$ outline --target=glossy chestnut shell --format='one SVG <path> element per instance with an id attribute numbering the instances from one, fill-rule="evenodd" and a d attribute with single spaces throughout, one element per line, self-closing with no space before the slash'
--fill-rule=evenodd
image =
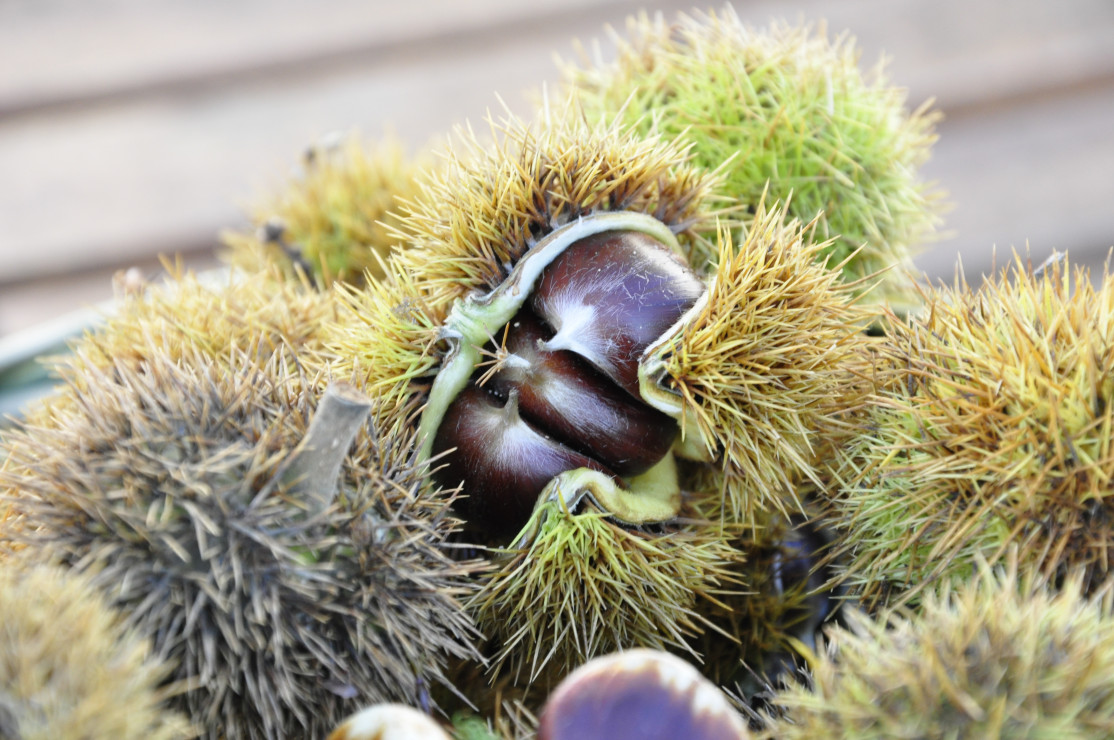
<path id="1" fill-rule="evenodd" d="M 538 740 L 668 740 L 680 738 L 688 740 L 744 740 L 750 735 L 743 719 L 731 706 L 721 691 L 684 660 L 669 653 L 646 649 L 633 649 L 591 660 L 566 677 L 550 696 L 539 718 Z"/>
<path id="2" fill-rule="evenodd" d="M 643 352 L 682 316 L 704 292 L 705 284 L 673 252 L 649 235 L 630 231 L 600 233 L 575 242 L 543 273 L 530 302 L 533 309 L 557 334 L 546 343 L 549 349 L 568 349 L 580 355 L 632 395 L 639 399 L 638 362 Z"/>
<path id="3" fill-rule="evenodd" d="M 463 483 L 464 497 L 457 500 L 456 509 L 469 522 L 482 521 L 488 531 L 500 534 L 511 534 L 528 519 L 538 495 L 551 479 L 564 471 L 584 467 L 609 472 L 593 460 L 570 449 L 540 432 L 520 418 L 515 395 L 504 401 L 475 385 L 463 391 L 449 408 L 434 443 L 434 450 L 456 448 L 445 457 L 447 467 L 438 471 L 437 476 L 446 484 Z"/>
<path id="4" fill-rule="evenodd" d="M 485 386 L 503 399 L 517 392 L 520 413 L 528 422 L 572 448 L 599 461 L 619 475 L 630 476 L 645 472 L 669 450 L 677 433 L 673 420 L 626 392 L 579 355 L 567 350 L 550 351 L 545 344 L 553 333 L 531 312 L 524 310 L 511 323 L 506 342 L 507 349 L 529 364 L 511 366 L 494 376 Z"/>

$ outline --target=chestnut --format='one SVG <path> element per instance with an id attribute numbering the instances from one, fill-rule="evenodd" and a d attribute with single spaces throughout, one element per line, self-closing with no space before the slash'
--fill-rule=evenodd
<path id="1" fill-rule="evenodd" d="M 434 453 L 444 452 L 434 476 L 443 487 L 454 487 L 463 483 L 463 496 L 455 504 L 459 513 L 470 523 L 480 521 L 490 533 L 500 535 L 513 534 L 527 521 L 541 492 L 550 480 L 565 471 L 583 467 L 611 474 L 594 460 L 567 447 L 539 432 L 521 418 L 518 409 L 517 393 L 513 391 L 507 399 L 501 399 L 475 385 L 465 389 L 449 407 L 434 442 Z"/>
<path id="2" fill-rule="evenodd" d="M 531 311 L 523 310 L 511 321 L 505 347 L 519 360 L 494 375 L 485 387 L 504 397 L 513 392 L 518 394 L 520 413 L 524 418 L 569 446 L 598 460 L 620 476 L 640 475 L 658 462 L 669 450 L 678 433 L 678 427 L 673 419 L 628 394 L 579 356 L 571 352 L 546 350 L 546 341 L 553 335 Z"/>
<path id="3" fill-rule="evenodd" d="M 660 338 L 705 292 L 705 283 L 671 251 L 653 237 L 637 231 L 612 231 L 591 235 L 572 244 L 545 269 L 531 298 L 530 305 L 557 333 L 544 344 L 547 350 L 565 349 L 576 352 L 636 398 L 641 398 L 639 390 L 638 362 L 646 348 Z"/>
<path id="4" fill-rule="evenodd" d="M 741 740 L 750 736 L 742 716 L 731 706 L 723 692 L 681 658 L 661 651 L 646 649 L 633 649 L 591 660 L 567 676 L 558 686 L 546 702 L 539 719 L 538 740 L 689 740 Z"/>
<path id="5" fill-rule="evenodd" d="M 348 718 L 328 736 L 328 740 L 449 740 L 449 735 L 432 718 L 418 710 L 401 704 L 375 704 L 358 712 Z"/>

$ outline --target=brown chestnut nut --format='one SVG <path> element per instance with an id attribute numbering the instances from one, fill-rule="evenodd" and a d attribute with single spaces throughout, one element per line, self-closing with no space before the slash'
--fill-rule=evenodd
<path id="1" fill-rule="evenodd" d="M 470 522 L 482 522 L 485 529 L 493 534 L 513 534 L 527 521 L 540 494 L 551 479 L 568 470 L 587 468 L 610 474 L 602 465 L 546 436 L 529 425 L 519 416 L 517 392 L 512 391 L 507 399 L 501 399 L 474 385 L 463 390 L 449 407 L 436 436 L 433 448 L 435 453 L 445 453 L 434 475 L 441 486 L 452 487 L 462 484 L 464 496 L 454 504 L 463 517 Z"/>
<path id="2" fill-rule="evenodd" d="M 667 453 L 678 433 L 677 422 L 627 393 L 573 352 L 547 350 L 544 343 L 552 334 L 532 312 L 523 309 L 510 323 L 504 347 L 518 359 L 494 375 L 485 387 L 505 398 L 517 391 L 521 417 L 570 447 L 597 460 L 620 476 L 632 476 L 645 472 Z"/>
<path id="3" fill-rule="evenodd" d="M 745 722 L 720 690 L 683 659 L 661 651 L 645 649 L 634 649 L 590 660 L 564 679 L 549 698 L 540 716 L 538 740 L 735 740 L 750 737 Z"/>
<path id="4" fill-rule="evenodd" d="M 545 345 L 548 350 L 566 349 L 579 354 L 632 395 L 639 399 L 638 361 L 646 348 L 660 338 L 705 292 L 705 283 L 658 239 L 637 231 L 611 231 L 592 235 L 573 243 L 543 271 L 531 299 L 531 308 L 557 332 Z"/>

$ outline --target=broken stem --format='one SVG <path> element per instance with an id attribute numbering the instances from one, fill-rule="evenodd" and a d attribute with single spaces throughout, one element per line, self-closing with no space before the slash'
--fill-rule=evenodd
<path id="1" fill-rule="evenodd" d="M 307 503 L 307 512 L 311 517 L 322 513 L 332 504 L 338 492 L 341 467 L 359 429 L 369 414 L 372 405 L 369 398 L 348 383 L 331 383 L 325 391 L 306 433 L 283 477 L 283 481 L 292 493 L 302 498 Z"/>

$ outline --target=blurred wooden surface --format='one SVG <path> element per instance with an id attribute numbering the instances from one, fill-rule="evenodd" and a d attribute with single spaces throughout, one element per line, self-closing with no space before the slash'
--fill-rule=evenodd
<path id="1" fill-rule="evenodd" d="M 555 54 L 572 55 L 572 40 L 602 38 L 605 23 L 621 28 L 625 17 L 643 8 L 671 15 L 691 8 L 690 1 L 564 0 L 406 0 L 0 0 L 0 336 L 110 296 L 113 270 L 137 264 L 152 272 L 159 253 L 183 253 L 190 265 L 211 266 L 220 229 L 245 225 L 244 210 L 281 185 L 306 145 L 335 130 L 356 130 L 371 138 L 392 129 L 415 149 L 467 119 L 476 123 L 503 98 L 515 111 L 527 111 L 526 93 L 556 79 Z M 831 32 L 847 31 L 858 38 L 865 68 L 886 54 L 890 79 L 909 89 L 911 106 L 933 97 L 945 115 L 934 156 L 924 173 L 950 191 L 944 238 L 928 246 L 918 263 L 932 276 L 951 276 L 959 252 L 969 276 L 988 268 L 997 245 L 999 264 L 1014 245 L 1042 258 L 1053 249 L 1068 250 L 1075 260 L 1099 265 L 1114 242 L 1114 8 L 1112 0 L 771 0 L 735 3 L 741 17 L 759 27 L 776 18 L 827 23 Z"/>

